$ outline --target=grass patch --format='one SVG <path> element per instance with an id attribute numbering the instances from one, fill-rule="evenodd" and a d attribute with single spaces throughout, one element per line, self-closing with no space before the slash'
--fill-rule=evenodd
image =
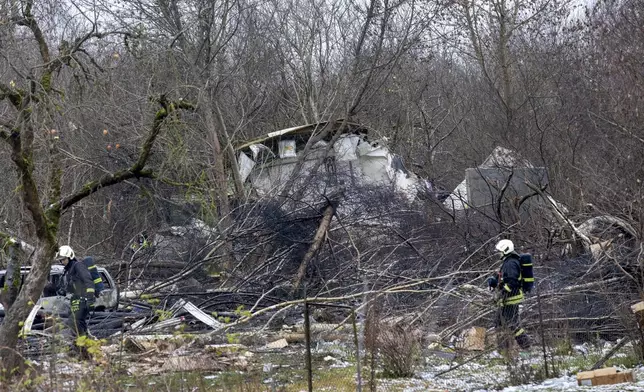
<path id="1" fill-rule="evenodd" d="M 594 353 L 586 356 L 555 356 L 552 362 L 554 367 L 561 372 L 572 374 L 577 373 L 581 371 L 587 371 L 601 358 L 601 354 Z"/>
<path id="2" fill-rule="evenodd" d="M 615 356 L 607 361 L 605 366 L 612 366 L 626 368 L 634 368 L 641 364 L 642 362 L 635 354 L 631 352 L 626 355 L 619 356 Z"/>
<path id="3" fill-rule="evenodd" d="M 555 356 L 553 363 L 557 370 L 570 374 L 575 374 L 581 371 L 589 371 L 602 357 L 604 353 L 596 352 L 592 352 L 585 356 L 578 355 L 572 356 Z M 641 361 L 630 348 L 626 348 L 620 351 L 607 360 L 603 367 L 633 368 L 641 364 Z"/>
<path id="4" fill-rule="evenodd" d="M 267 386 L 263 384 L 261 377 L 257 374 L 250 374 L 234 372 L 223 372 L 217 373 L 201 372 L 179 372 L 167 374 L 139 377 L 128 377 L 120 381 L 118 390 L 134 392 L 155 390 L 156 391 L 230 391 L 244 392 L 267 391 Z"/>
<path id="5" fill-rule="evenodd" d="M 356 378 L 357 372 L 355 365 L 344 368 L 319 369 L 314 372 L 313 381 L 313 391 L 321 391 L 355 392 L 357 387 L 357 382 Z M 389 392 L 402 392 L 413 388 L 417 388 L 414 390 L 433 391 L 437 390 L 428 382 L 423 380 L 409 379 L 378 379 L 376 383 L 378 390 L 385 390 Z M 287 385 L 280 391 L 289 392 L 298 392 L 307 390 L 308 386 L 306 378 L 300 381 Z M 368 375 L 363 373 L 362 380 L 363 390 L 368 390 Z"/>
<path id="6" fill-rule="evenodd" d="M 351 366 L 345 368 L 315 369 L 313 373 L 313 389 L 316 391 L 325 391 L 352 392 L 356 390 L 356 379 L 355 381 L 356 370 L 355 366 Z M 289 392 L 298 392 L 303 390 L 307 390 L 308 386 L 306 375 L 304 378 L 288 385 L 285 387 L 284 391 Z"/>

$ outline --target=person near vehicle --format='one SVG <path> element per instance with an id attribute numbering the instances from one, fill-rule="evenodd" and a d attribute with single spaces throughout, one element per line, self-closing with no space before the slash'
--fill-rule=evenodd
<path id="1" fill-rule="evenodd" d="M 89 315 L 90 307 L 93 303 L 95 299 L 95 286 L 90 272 L 84 263 L 78 261 L 71 247 L 65 245 L 60 247 L 57 253 L 56 258 L 64 267 L 63 287 L 60 288 L 58 294 L 63 295 L 71 292 L 70 315 L 68 326 L 75 337 L 83 336 L 87 336 L 87 319 Z"/>
<path id="2" fill-rule="evenodd" d="M 503 352 L 508 353 L 511 345 L 511 337 L 513 336 L 521 349 L 525 350 L 529 349 L 531 345 L 529 337 L 520 324 L 519 307 L 524 298 L 522 286 L 522 268 L 519 254 L 515 252 L 513 241 L 506 239 L 502 239 L 496 244 L 495 248 L 502 260 L 502 265 L 496 276 L 490 277 L 488 281 L 489 290 L 497 290 L 498 295 L 498 299 L 497 303 L 499 307 L 496 317 L 497 338 L 499 345 L 499 349 Z"/>

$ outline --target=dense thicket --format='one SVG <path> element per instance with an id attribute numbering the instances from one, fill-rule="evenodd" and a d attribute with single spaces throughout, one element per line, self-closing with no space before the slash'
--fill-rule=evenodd
<path id="1" fill-rule="evenodd" d="M 448 190 L 462 181 L 464 169 L 481 163 L 496 145 L 509 148 L 548 171 L 550 195 L 568 207 L 568 215 L 576 224 L 589 217 L 608 214 L 624 219 L 641 235 L 643 220 L 642 194 L 644 131 L 639 111 L 643 109 L 644 5 L 639 0 L 600 1 L 588 9 L 566 1 L 488 0 L 433 1 L 349 0 L 270 1 L 238 0 L 147 0 L 46 2 L 48 1 L 0 1 L 0 128 L 4 146 L 0 151 L 3 232 L 48 250 L 38 260 L 52 256 L 40 233 L 41 224 L 25 196 L 24 170 L 14 174 L 17 134 L 32 151 L 28 159 L 43 209 L 59 200 L 55 171 L 59 164 L 62 197 L 93 189 L 62 210 L 62 217 L 47 224 L 60 243 L 70 243 L 81 254 L 90 253 L 116 265 L 135 262 L 131 244 L 197 217 L 216 229 L 217 235 L 194 248 L 177 251 L 172 261 L 204 264 L 203 269 L 236 289 L 276 290 L 285 297 L 317 227 L 324 206 L 291 197 L 254 199 L 247 186 L 238 182 L 234 147 L 251 138 L 290 126 L 342 118 L 368 126 L 404 159 L 408 169 Z M 421 287 L 433 299 L 459 283 L 479 283 L 491 267 L 486 259 L 489 239 L 502 232 L 513 236 L 520 246 L 539 254 L 551 276 L 561 267 L 561 247 L 541 216 L 518 225 L 501 217 L 456 220 L 435 201 L 392 202 L 393 196 L 374 189 L 352 189 L 341 200 L 334 225 L 307 273 L 309 290 L 321 296 L 380 289 L 412 279 L 444 275 L 457 268 L 464 273 Z M 92 187 L 89 181 L 135 166 L 162 104 L 167 113 L 146 163 L 153 174 L 139 172 L 111 187 Z M 629 264 L 624 273 L 640 276 L 638 241 L 618 255 Z M 639 295 L 642 280 L 635 277 L 630 294 Z M 411 293 L 402 303 L 417 304 Z M 600 267 L 593 279 L 607 276 Z M 180 101 L 190 105 L 174 112 Z M 574 276 L 562 284 L 573 284 L 580 274 Z M 437 306 L 451 303 L 436 299 Z"/>

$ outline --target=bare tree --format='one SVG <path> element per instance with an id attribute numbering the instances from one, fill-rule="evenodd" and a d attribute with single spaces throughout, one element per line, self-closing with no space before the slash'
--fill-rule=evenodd
<path id="1" fill-rule="evenodd" d="M 88 72 L 93 59 L 84 48 L 90 41 L 117 33 L 97 31 L 96 19 L 90 18 L 75 31 L 68 32 L 70 38 L 56 42 L 52 32 L 43 30 L 44 26 L 55 27 L 40 15 L 45 10 L 31 0 L 13 4 L 10 13 L 15 36 L 36 50 L 33 57 L 30 52 L 18 58 L 6 58 L 6 63 L 11 67 L 13 78 L 0 84 L 0 98 L 5 106 L 0 137 L 9 149 L 13 166 L 17 173 L 20 187 L 19 192 L 24 208 L 28 211 L 33 229 L 33 236 L 25 239 L 34 244 L 33 252 L 30 256 L 31 270 L 17 296 L 4 301 L 6 314 L 0 330 L 0 340 L 2 367 L 8 376 L 18 364 L 19 358 L 15 349 L 21 324 L 41 294 L 50 272 L 50 267 L 57 249 L 61 217 L 64 212 L 83 199 L 102 189 L 133 178 L 153 176 L 153 172 L 146 168 L 153 147 L 166 119 L 180 109 L 193 108 L 188 102 L 170 100 L 163 95 L 157 99 L 161 107 L 156 113 L 148 132 L 141 144 L 137 159 L 131 165 L 104 175 L 96 180 L 85 183 L 82 189 L 70 194 L 62 194 L 63 169 L 58 131 L 53 125 L 61 122 L 59 110 L 64 92 L 57 87 L 56 78 L 63 69 L 77 65 Z M 57 43 L 58 51 L 52 50 L 53 43 Z"/>
<path id="2" fill-rule="evenodd" d="M 520 68 L 523 61 L 521 50 L 522 42 L 531 42 L 556 33 L 561 27 L 569 10 L 569 1 L 547 0 L 537 2 L 529 1 L 513 1 L 501 0 L 489 1 L 465 0 L 452 3 L 448 20 L 448 34 L 464 35 L 467 45 L 459 44 L 454 48 L 465 61 L 472 60 L 477 67 L 483 80 L 489 89 L 489 97 L 497 106 L 500 113 L 498 126 L 502 127 L 502 135 L 507 141 L 517 145 L 522 136 L 520 126 L 516 122 L 530 97 L 538 94 L 537 86 L 530 86 L 522 82 L 520 76 Z"/>

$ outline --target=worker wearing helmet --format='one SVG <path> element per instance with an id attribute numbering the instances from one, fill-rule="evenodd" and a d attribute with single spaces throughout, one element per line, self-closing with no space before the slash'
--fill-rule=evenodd
<path id="1" fill-rule="evenodd" d="M 520 327 L 519 312 L 519 306 L 523 300 L 524 296 L 522 288 L 521 264 L 519 254 L 515 252 L 514 246 L 513 242 L 507 239 L 503 239 L 496 244 L 495 249 L 503 262 L 497 276 L 488 279 L 488 284 L 491 290 L 497 289 L 499 294 L 498 300 L 499 309 L 497 313 L 496 323 L 496 327 L 504 332 L 498 334 L 499 338 L 499 348 L 503 351 L 507 352 L 510 346 L 509 334 L 513 335 L 521 349 L 528 349 L 530 346 L 530 340 L 524 329 Z"/>
<path id="2" fill-rule="evenodd" d="M 95 299 L 95 287 L 89 270 L 82 262 L 78 262 L 71 247 L 65 245 L 60 247 L 56 255 L 56 260 L 64 266 L 64 286 L 59 289 L 58 295 L 71 294 L 70 313 L 69 323 L 68 325 L 74 336 L 87 336 L 87 319 L 89 315 L 89 310 Z"/>

